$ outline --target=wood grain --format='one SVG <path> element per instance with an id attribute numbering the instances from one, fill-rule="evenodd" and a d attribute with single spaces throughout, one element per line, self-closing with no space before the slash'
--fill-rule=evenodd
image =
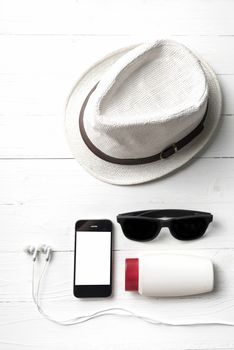
<path id="1" fill-rule="evenodd" d="M 162 348 L 180 349 L 180 342 L 182 337 L 184 348 L 193 349 L 197 348 L 216 349 L 220 346 L 230 349 L 229 345 L 234 330 L 230 327 L 221 327 L 222 338 L 220 334 L 220 327 L 214 326 L 175 327 L 153 326 L 134 319 L 114 317 L 105 317 L 82 325 L 69 328 L 62 328 L 42 319 L 31 302 L 31 272 L 32 266 L 27 256 L 22 253 L 11 253 L 11 259 L 6 264 L 6 253 L 0 253 L 1 285 L 4 289 L 0 296 L 1 300 L 0 329 L 2 333 L 0 346 L 13 349 L 29 346 L 33 349 L 40 346 L 46 349 L 62 348 L 66 343 L 71 343 L 71 350 L 78 344 L 88 349 L 99 348 L 106 346 L 111 349 L 121 346 L 124 348 L 146 346 L 151 349 L 162 344 Z M 75 300 L 71 293 L 73 257 L 72 252 L 55 253 L 46 278 L 46 285 L 43 285 L 43 297 L 41 301 L 47 313 L 51 316 L 61 320 L 108 307 L 124 307 L 141 314 L 149 315 L 159 320 L 179 322 L 188 322 L 192 321 L 203 322 L 212 320 L 229 321 L 233 319 L 234 315 L 233 288 L 233 250 L 211 250 L 199 251 L 190 250 L 186 253 L 211 258 L 215 265 L 215 273 L 216 289 L 212 294 L 176 299 L 145 298 L 134 293 L 124 292 L 124 258 L 139 256 L 140 251 L 134 251 L 114 252 L 114 286 L 118 286 L 114 291 L 113 297 L 102 302 L 95 300 Z M 12 327 L 15 327 L 14 342 L 12 338 Z M 44 266 L 42 260 L 38 265 L 38 270 Z M 179 250 L 172 250 L 173 253 L 185 253 Z M 30 335 L 25 330 L 30 326 Z M 18 285 L 17 291 L 14 285 Z M 169 331 L 170 337 L 166 336 Z"/>
<path id="2" fill-rule="evenodd" d="M 37 349 L 42 348 L 46 350 L 75 349 L 79 348 L 91 350 L 107 348 L 111 350 L 122 349 L 135 349 L 140 350 L 144 347 L 150 350 L 154 350 L 156 348 L 178 350 L 184 349 L 195 350 L 200 349 L 207 350 L 226 349 L 233 350 L 233 328 L 229 327 L 211 326 L 206 327 L 202 326 L 178 327 L 155 326 L 146 324 L 134 319 L 121 319 L 113 317 L 102 318 L 79 326 L 69 327 L 60 327 L 46 321 L 40 317 L 34 305 L 30 303 L 16 303 L 12 302 L 1 305 L 1 312 L 5 319 L 5 323 L 0 327 L 1 335 L 0 347 L 7 350 L 26 349 Z M 61 319 L 71 314 L 70 309 L 74 314 L 78 315 L 81 310 L 80 305 L 69 306 L 70 303 L 64 302 L 56 304 L 49 302 L 50 306 L 49 312 L 54 315 L 60 316 Z"/>
<path id="3" fill-rule="evenodd" d="M 43 242 L 53 245 L 56 250 L 69 250 L 73 248 L 74 223 L 80 218 L 98 218 L 103 217 L 112 219 L 115 224 L 115 249 L 150 249 L 166 249 L 170 247 L 181 247 L 185 249 L 189 247 L 234 248 L 234 239 L 233 230 L 234 224 L 233 209 L 234 187 L 234 158 L 203 158 L 194 160 L 188 165 L 174 174 L 170 175 L 159 181 L 137 186 L 114 186 L 99 181 L 91 176 L 73 159 L 44 160 L 40 159 L 30 160 L 1 160 L 0 165 L 0 190 L 1 194 L 0 205 L 2 213 L 0 217 L 1 226 L 4 230 L 4 235 L 0 236 L 0 250 L 8 250 L 13 251 L 22 249 L 23 245 L 28 243 L 37 244 Z M 145 244 L 135 243 L 124 238 L 119 225 L 115 222 L 117 213 L 146 209 L 144 208 L 188 208 L 213 212 L 214 222 L 203 239 L 182 243 L 172 238 L 166 230 L 161 232 L 160 236 L 154 241 Z"/>
<path id="4" fill-rule="evenodd" d="M 234 118 L 234 27 L 233 22 L 234 2 L 230 0 L 98 0 L 6 0 L 0 0 L 0 228 L 0 350 L 33 349 L 74 349 L 97 350 L 136 349 L 209 350 L 234 349 L 234 333 L 232 327 L 209 326 L 179 327 L 152 326 L 130 318 L 106 317 L 78 326 L 61 328 L 42 319 L 31 300 L 31 260 L 21 251 L 25 245 L 47 243 L 56 251 L 43 287 L 42 302 L 47 312 L 57 318 L 69 318 L 83 312 L 89 312 L 108 306 L 124 306 L 162 320 L 219 320 L 234 321 L 234 257 L 234 185 L 234 143 L 233 138 Z M 191 163 L 178 172 L 159 181 L 137 186 L 127 187 L 112 186 L 94 179 L 81 168 L 73 158 L 67 144 L 64 132 L 64 110 L 67 96 L 83 71 L 110 51 L 130 44 L 162 38 L 167 37 L 180 41 L 195 51 L 215 69 L 222 88 L 224 102 L 221 121 L 216 137 Z M 116 213 L 147 208 L 166 208 L 198 209 L 213 212 L 215 220 L 202 240 L 185 243 L 177 241 L 170 236 L 168 230 L 163 230 L 158 238 L 148 244 L 139 244 L 128 241 L 123 235 L 119 226 L 115 223 L 114 240 L 114 296 L 108 300 L 76 301 L 72 295 L 73 248 L 74 224 L 78 218 L 110 218 L 115 222 Z M 161 253 L 167 251 L 206 256 L 215 262 L 216 289 L 213 293 L 192 298 L 170 299 L 148 299 L 135 294 L 124 292 L 124 259 L 150 251 Z M 42 266 L 42 259 L 37 268 Z"/>
<path id="5" fill-rule="evenodd" d="M 81 34 L 85 35 L 90 34 L 97 35 L 101 34 L 112 35 L 120 34 L 124 35 L 129 34 L 153 33 L 161 36 L 169 32 L 181 35 L 189 34 L 198 35 L 233 35 L 234 33 L 232 16 L 234 8 L 233 2 L 229 0 L 212 0 L 212 2 L 199 0 L 194 1 L 179 0 L 175 1 L 171 0 L 162 1 L 146 0 L 121 0 L 117 2 L 105 0 L 99 0 L 98 3 L 94 0 L 62 0 L 58 1 L 54 0 L 47 1 L 43 0 L 39 2 L 24 0 L 19 3 L 13 0 L 8 0 L 5 5 L 5 16 L 2 22 L 2 30 L 4 34 L 39 34 L 68 35 Z"/>

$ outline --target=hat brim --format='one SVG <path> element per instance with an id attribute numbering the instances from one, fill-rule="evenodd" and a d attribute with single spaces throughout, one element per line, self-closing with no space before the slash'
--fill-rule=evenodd
<path id="1" fill-rule="evenodd" d="M 218 80 L 213 70 L 207 63 L 200 59 L 200 61 L 206 76 L 209 88 L 209 106 L 204 129 L 200 135 L 178 152 L 166 159 L 142 165 L 122 165 L 110 163 L 99 158 L 91 152 L 84 142 L 80 133 L 79 126 L 79 113 L 84 100 L 90 91 L 112 64 L 124 54 L 136 46 L 131 46 L 113 52 L 98 62 L 85 72 L 76 84 L 71 93 L 68 99 L 66 107 L 65 128 L 69 145 L 74 156 L 83 167 L 91 174 L 102 181 L 113 184 L 122 185 L 132 185 L 151 181 L 157 179 L 170 173 L 181 167 L 193 158 L 208 142 L 217 127 L 221 114 L 222 98 Z"/>

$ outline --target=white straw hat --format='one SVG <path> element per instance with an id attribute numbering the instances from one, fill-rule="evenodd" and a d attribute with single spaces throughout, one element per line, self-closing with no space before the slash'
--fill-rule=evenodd
<path id="1" fill-rule="evenodd" d="M 126 185 L 146 182 L 163 176 L 182 166 L 201 150 L 213 133 L 219 121 L 221 112 L 221 94 L 218 81 L 213 71 L 208 64 L 196 56 L 187 48 L 183 45 L 170 40 L 160 40 L 150 44 L 142 44 L 125 48 L 112 53 L 91 67 L 80 79 L 74 88 L 68 100 L 66 111 L 66 132 L 71 149 L 75 157 L 85 169 L 100 180 L 114 184 Z"/>

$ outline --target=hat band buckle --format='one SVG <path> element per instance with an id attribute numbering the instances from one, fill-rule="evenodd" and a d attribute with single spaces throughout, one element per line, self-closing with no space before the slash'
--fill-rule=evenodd
<path id="1" fill-rule="evenodd" d="M 178 149 L 175 143 L 172 144 L 172 145 L 163 150 L 160 154 L 160 158 L 161 160 L 166 159 L 177 152 L 178 150 Z"/>

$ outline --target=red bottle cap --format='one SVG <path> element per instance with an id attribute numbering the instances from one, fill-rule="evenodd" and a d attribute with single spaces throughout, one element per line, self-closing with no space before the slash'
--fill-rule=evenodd
<path id="1" fill-rule="evenodd" d="M 128 291 L 138 291 L 138 287 L 139 271 L 139 267 L 138 258 L 131 258 L 125 260 L 125 290 Z"/>

